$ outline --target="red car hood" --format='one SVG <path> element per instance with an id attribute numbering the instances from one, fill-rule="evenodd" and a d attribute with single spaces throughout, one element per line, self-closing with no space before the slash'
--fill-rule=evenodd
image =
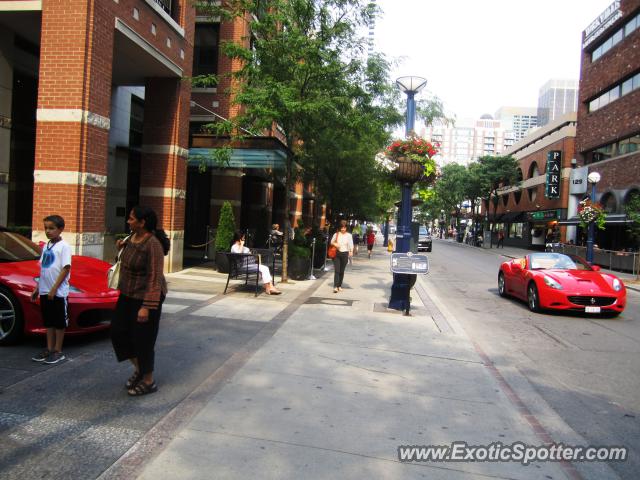
<path id="1" fill-rule="evenodd" d="M 108 263 L 94 258 L 74 255 L 72 258 L 72 267 L 71 271 L 70 284 L 74 287 L 84 292 L 84 295 L 93 296 L 101 296 L 110 291 L 107 286 L 107 270 L 111 267 Z M 37 260 L 30 260 L 28 261 L 0 263 L 0 278 L 3 283 L 12 285 L 16 288 L 23 290 L 33 290 L 36 285 L 34 278 L 39 276 L 40 267 Z"/>
<path id="2" fill-rule="evenodd" d="M 546 270 L 541 273 L 552 278 L 561 284 L 565 290 L 574 291 L 577 293 L 600 293 L 610 295 L 617 295 L 620 293 L 615 291 L 611 285 L 615 276 L 606 274 L 600 272 L 584 270 Z"/>

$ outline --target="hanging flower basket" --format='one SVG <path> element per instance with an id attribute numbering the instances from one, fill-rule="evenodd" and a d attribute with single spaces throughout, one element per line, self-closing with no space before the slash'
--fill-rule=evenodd
<path id="1" fill-rule="evenodd" d="M 605 228 L 606 214 L 602 206 L 597 203 L 592 203 L 590 199 L 585 199 L 579 203 L 577 214 L 581 227 L 586 228 L 593 222 L 597 227 L 597 228 L 602 230 Z"/>
<path id="2" fill-rule="evenodd" d="M 437 167 L 435 161 L 432 157 L 437 153 L 436 147 L 428 141 L 415 136 L 411 136 L 405 140 L 397 140 L 387 147 L 386 152 L 386 156 L 396 166 L 392 170 L 394 177 L 399 181 L 405 183 L 412 183 L 419 182 L 433 183 L 436 177 L 437 171 Z"/>

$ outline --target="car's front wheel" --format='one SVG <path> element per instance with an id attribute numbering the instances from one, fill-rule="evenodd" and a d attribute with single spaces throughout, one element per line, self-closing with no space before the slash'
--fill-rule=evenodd
<path id="1" fill-rule="evenodd" d="M 527 289 L 527 295 L 528 305 L 529 309 L 533 312 L 540 312 L 540 302 L 538 290 L 534 282 L 531 282 Z"/>
<path id="2" fill-rule="evenodd" d="M 5 288 L 0 287 L 0 345 L 6 345 L 15 343 L 22 338 L 24 331 L 24 327 L 22 315 L 17 299 Z"/>
<path id="3" fill-rule="evenodd" d="M 506 297 L 507 295 L 505 279 L 504 273 L 500 271 L 498 278 L 498 292 L 501 297 Z"/>

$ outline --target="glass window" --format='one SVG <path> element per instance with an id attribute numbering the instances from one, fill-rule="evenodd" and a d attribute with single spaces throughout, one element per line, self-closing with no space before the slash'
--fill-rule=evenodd
<path id="1" fill-rule="evenodd" d="M 509 236 L 511 238 L 522 238 L 524 224 L 522 223 L 514 223 L 510 225 Z"/>
<path id="2" fill-rule="evenodd" d="M 620 94 L 620 87 L 617 86 L 609 91 L 609 102 L 613 102 L 615 100 L 619 98 Z"/>
<path id="3" fill-rule="evenodd" d="M 218 65 L 219 29 L 219 24 L 215 23 L 201 23 L 196 25 L 195 30 L 194 43 L 193 76 L 201 75 L 216 74 Z"/>
<path id="4" fill-rule="evenodd" d="M 625 26 L 625 36 L 627 36 L 637 28 L 637 21 L 638 17 L 634 17 L 633 19 L 628 22 Z"/>
<path id="5" fill-rule="evenodd" d="M 633 88 L 633 86 L 632 77 L 624 82 L 623 83 L 621 87 L 621 95 L 625 95 L 630 92 Z"/>
<path id="6" fill-rule="evenodd" d="M 599 97 L 599 108 L 601 108 L 605 106 L 609 103 L 609 92 L 607 92 L 605 93 Z"/>
<path id="7" fill-rule="evenodd" d="M 592 62 L 596 61 L 598 59 L 602 56 L 602 48 L 601 46 L 592 52 Z"/>
<path id="8" fill-rule="evenodd" d="M 603 43 L 601 47 L 602 47 L 603 53 L 602 51 L 603 54 L 610 50 L 612 48 L 613 44 L 612 38 L 610 37 Z"/>
<path id="9" fill-rule="evenodd" d="M 633 88 L 634 90 L 640 88 L 640 73 L 634 76 L 632 80 L 633 82 Z"/>
<path id="10" fill-rule="evenodd" d="M 592 112 L 598 109 L 599 107 L 599 98 L 597 98 L 589 102 L 589 111 Z"/>
<path id="11" fill-rule="evenodd" d="M 623 29 L 619 29 L 612 37 L 612 45 L 615 45 L 621 41 L 623 37 Z"/>

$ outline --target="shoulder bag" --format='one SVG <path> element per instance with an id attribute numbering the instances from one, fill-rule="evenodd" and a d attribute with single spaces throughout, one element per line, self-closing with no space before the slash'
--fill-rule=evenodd
<path id="1" fill-rule="evenodd" d="M 121 260 L 121 256 L 123 251 L 126 246 L 127 240 L 131 237 L 129 236 L 124 239 L 122 248 L 119 250 L 115 264 L 110 267 L 107 273 L 107 284 L 108 288 L 113 289 L 117 289 L 118 287 L 120 272 Z"/>
<path id="2" fill-rule="evenodd" d="M 333 244 L 330 244 L 328 248 L 327 253 L 328 258 L 332 259 L 336 257 L 338 250 Z M 338 240 L 338 234 L 336 234 L 336 243 Z M 332 236 L 330 241 L 334 238 Z"/>

